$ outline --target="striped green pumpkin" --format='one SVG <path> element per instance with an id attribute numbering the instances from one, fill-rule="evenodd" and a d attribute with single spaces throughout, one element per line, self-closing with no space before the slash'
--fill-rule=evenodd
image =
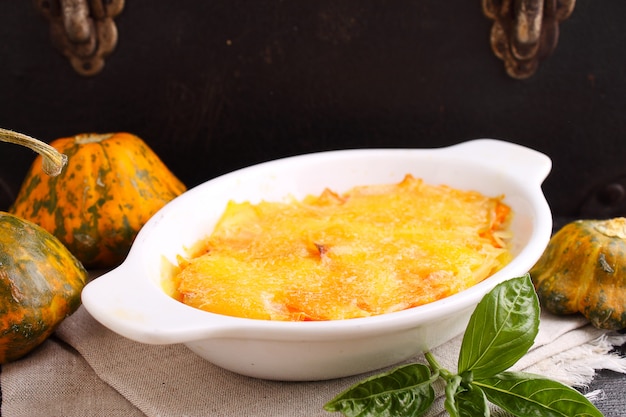
<path id="1" fill-rule="evenodd" d="M 88 268 L 107 268 L 116 266 L 124 260 L 137 233 L 147 220 L 168 202 L 187 189 L 171 172 L 143 140 L 134 135 L 126 133 L 84 134 L 55 140 L 49 144 L 68 157 L 68 164 L 58 176 L 53 177 L 43 174 L 39 156 L 34 162 L 24 181 L 16 199 L 9 211 L 13 214 L 36 223 L 54 235 Z"/>
<path id="2" fill-rule="evenodd" d="M 67 250 L 59 240 L 37 225 L 5 212 L 0 212 L 0 363 L 5 363 L 21 358 L 39 345 L 51 335 L 60 323 L 81 305 L 80 294 L 87 281 L 88 275 L 81 263 Z"/>
<path id="3" fill-rule="evenodd" d="M 626 328 L 626 218 L 619 217 L 607 220 L 577 220 L 566 225 L 553 236 L 542 256 L 530 272 L 542 306 L 550 312 L 561 315 L 581 313 L 597 328 L 616 330 Z"/>

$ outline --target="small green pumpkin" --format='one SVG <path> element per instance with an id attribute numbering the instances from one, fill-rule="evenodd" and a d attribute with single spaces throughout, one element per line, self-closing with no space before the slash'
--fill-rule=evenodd
<path id="1" fill-rule="evenodd" d="M 626 218 L 619 217 L 607 220 L 577 220 L 566 225 L 554 234 L 541 258 L 531 269 L 530 273 L 542 305 L 546 310 L 559 315 L 581 313 L 597 328 L 616 330 L 626 328 Z"/>
<path id="2" fill-rule="evenodd" d="M 81 305 L 81 292 L 87 281 L 88 275 L 84 267 L 57 238 L 39 226 L 14 215 L 0 211 L 0 365 L 18 359 L 34 349 L 50 336 L 62 321 Z M 43 156 L 43 170 L 49 175 L 58 175 L 67 161 L 67 157 L 45 143 L 16 132 L 0 128 L 0 140 L 26 146 Z"/>
<path id="3" fill-rule="evenodd" d="M 140 228 L 165 204 L 185 191 L 186 187 L 166 166 L 151 148 L 140 138 L 127 132 L 101 134 L 82 134 L 54 140 L 49 145 L 69 157 L 67 165 L 57 176 L 51 177 L 44 175 L 38 157 L 33 163 L 9 212 L 40 225 L 55 236 L 88 268 L 109 268 L 117 266 L 124 260 Z"/>
<path id="4" fill-rule="evenodd" d="M 33 223 L 4 212 L 0 212 L 0 363 L 6 363 L 20 358 L 28 353 L 49 337 L 63 320 L 74 312 L 81 304 L 81 292 L 87 281 L 88 274 L 82 265 L 57 238 Z"/>

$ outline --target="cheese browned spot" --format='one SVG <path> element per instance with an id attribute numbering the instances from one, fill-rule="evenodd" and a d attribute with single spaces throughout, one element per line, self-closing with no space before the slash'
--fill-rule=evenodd
<path id="1" fill-rule="evenodd" d="M 464 191 L 445 186 L 432 186 L 408 175 L 398 184 L 358 186 L 341 195 L 327 189 L 320 196 L 309 196 L 301 201 L 248 203 L 230 202 L 211 235 L 204 244 L 204 252 L 180 263 L 180 271 L 174 279 L 177 284 L 180 301 L 194 307 L 219 314 L 259 319 L 284 320 L 331 320 L 364 317 L 397 311 L 431 302 L 461 291 L 481 281 L 507 263 L 511 257 L 506 244 L 510 234 L 506 229 L 511 212 L 501 196 L 489 197 L 473 191 Z"/>

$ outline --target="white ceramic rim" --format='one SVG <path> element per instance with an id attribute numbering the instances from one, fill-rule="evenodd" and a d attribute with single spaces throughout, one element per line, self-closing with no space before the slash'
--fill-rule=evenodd
<path id="1" fill-rule="evenodd" d="M 422 325 L 445 315 L 464 310 L 478 303 L 485 293 L 502 281 L 525 273 L 540 256 L 548 242 L 552 227 L 551 212 L 540 187 L 551 168 L 551 161 L 546 155 L 523 146 L 495 139 L 478 139 L 443 148 L 423 149 L 362 149 L 321 152 L 291 157 L 255 165 L 215 178 L 188 191 L 168 204 L 149 220 L 137 237 L 127 258 L 122 265 L 88 284 L 83 291 L 83 304 L 90 314 L 105 326 L 127 338 L 141 342 L 159 344 L 180 343 L 218 337 L 275 340 L 331 340 L 370 337 Z M 230 317 L 202 311 L 185 305 L 171 298 L 164 293 L 159 283 L 148 277 L 142 262 L 145 255 L 145 247 L 161 223 L 166 223 L 169 216 L 185 204 L 192 203 L 201 194 L 221 183 L 230 184 L 260 175 L 283 174 L 293 166 L 323 161 L 327 163 L 333 159 L 396 156 L 402 153 L 417 158 L 442 158 L 448 162 L 476 164 L 495 175 L 502 175 L 502 181 L 515 186 L 523 195 L 532 213 L 532 232 L 526 245 L 511 263 L 488 279 L 462 292 L 429 304 L 398 312 L 364 318 L 318 322 L 284 322 Z M 525 265 L 523 272 L 518 265 Z"/>

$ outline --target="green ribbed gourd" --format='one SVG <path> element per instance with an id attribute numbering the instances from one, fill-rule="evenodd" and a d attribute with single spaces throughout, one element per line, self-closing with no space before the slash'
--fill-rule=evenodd
<path id="1" fill-rule="evenodd" d="M 562 315 L 579 313 L 583 315 L 597 328 L 616 330 L 626 328 L 626 218 L 618 217 L 606 220 L 577 220 L 566 225 L 553 235 L 543 255 L 530 271 L 542 307 L 555 314 Z"/>

